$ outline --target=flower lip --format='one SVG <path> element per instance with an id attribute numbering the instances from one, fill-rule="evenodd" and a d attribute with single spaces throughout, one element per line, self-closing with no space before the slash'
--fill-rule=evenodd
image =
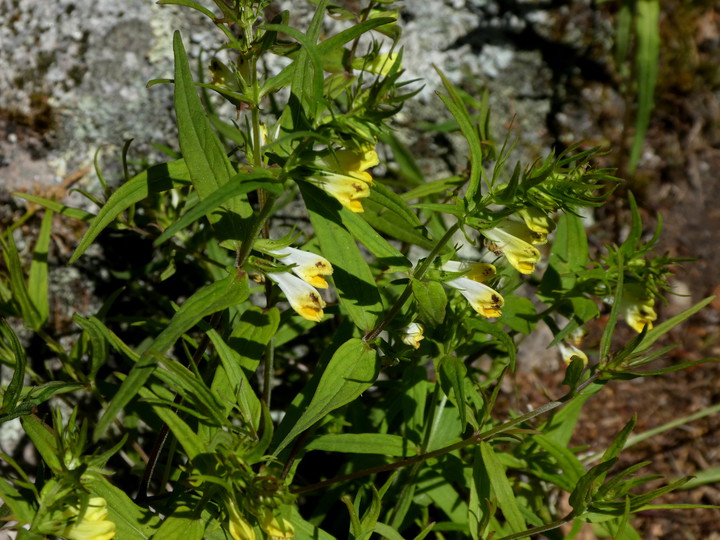
<path id="1" fill-rule="evenodd" d="M 360 199 L 369 197 L 370 193 L 369 182 L 358 177 L 335 173 L 327 173 L 323 175 L 315 177 L 322 189 L 337 199 L 343 206 L 356 213 L 364 211 Z"/>
<path id="2" fill-rule="evenodd" d="M 514 225 L 507 225 L 514 222 L 507 222 L 502 226 L 480 231 L 491 243 L 487 246 L 493 251 L 500 251 L 506 257 L 508 261 L 515 269 L 524 274 L 529 274 L 533 272 L 536 264 L 541 260 L 540 252 L 527 241 L 513 234 L 523 231 Z M 521 223 L 517 223 L 520 227 L 532 234 L 532 232 Z"/>
<path id="3" fill-rule="evenodd" d="M 291 270 L 296 275 L 311 285 L 317 288 L 328 288 L 328 284 L 323 276 L 333 275 L 333 266 L 324 258 L 316 254 L 291 247 L 285 247 L 276 250 L 268 251 L 268 253 L 281 260 L 281 262 L 295 265 Z"/>
<path id="4" fill-rule="evenodd" d="M 293 310 L 305 319 L 320 323 L 324 315 L 323 309 L 326 304 L 320 294 L 313 286 L 292 274 L 288 272 L 279 272 L 275 273 L 267 273 L 268 277 L 278 285 L 287 298 Z"/>
<path id="5" fill-rule="evenodd" d="M 653 322 L 657 319 L 657 315 L 654 309 L 654 299 L 651 298 L 647 300 L 632 299 L 623 302 L 624 306 L 624 315 L 627 322 L 636 332 L 641 333 L 646 326 L 649 331 L 653 328 Z"/>
<path id="6" fill-rule="evenodd" d="M 588 358 L 586 354 L 580 349 L 573 344 L 560 342 L 558 346 L 561 356 L 564 362 L 569 365 L 572 362 L 573 358 L 578 357 L 582 360 L 584 365 L 588 365 Z"/>

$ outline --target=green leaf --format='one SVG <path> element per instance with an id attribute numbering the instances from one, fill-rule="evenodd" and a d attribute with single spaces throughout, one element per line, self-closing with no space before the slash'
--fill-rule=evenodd
<path id="1" fill-rule="evenodd" d="M 308 121 L 311 125 L 319 115 L 320 105 L 323 99 L 323 63 L 316 44 L 321 32 L 328 0 L 320 0 L 308 29 L 307 34 L 303 34 L 296 29 L 282 24 L 267 24 L 263 26 L 268 30 L 282 32 L 292 37 L 302 45 L 300 52 L 294 62 L 295 67 L 292 73 L 291 92 L 291 98 L 287 109 L 291 112 L 290 123 L 285 125 L 288 130 L 306 128 Z"/>
<path id="2" fill-rule="evenodd" d="M 317 450 L 355 454 L 377 454 L 391 456 L 403 457 L 414 455 L 417 449 L 410 441 L 397 435 L 377 433 L 363 433 L 359 434 L 347 433 L 321 435 L 315 438 L 304 448 L 308 451 Z"/>
<path id="3" fill-rule="evenodd" d="M 48 277 L 48 253 L 53 214 L 52 210 L 46 210 L 44 214 L 34 251 L 28 278 L 28 294 L 40 317 L 41 325 L 47 321 L 49 314 Z"/>
<path id="4" fill-rule="evenodd" d="M 380 365 L 376 352 L 360 339 L 352 338 L 338 348 L 320 377 L 318 386 L 307 408 L 299 419 L 275 448 L 274 455 L 278 454 L 299 434 L 313 425 L 332 411 L 354 400 L 364 391 L 374 383 L 379 373 Z"/>
<path id="5" fill-rule="evenodd" d="M 477 317 L 473 317 L 465 321 L 466 325 L 476 331 L 483 332 L 490 335 L 495 338 L 508 354 L 509 364 L 513 370 L 516 362 L 517 347 L 514 342 L 511 336 L 498 325 Z"/>
<path id="6" fill-rule="evenodd" d="M 23 429 L 30 439 L 43 460 L 52 471 L 56 474 L 61 474 L 63 471 L 63 466 L 57 445 L 56 437 L 50 428 L 34 415 L 21 417 L 21 421 Z"/>
<path id="7" fill-rule="evenodd" d="M 480 449 L 483 462 L 494 493 L 496 497 L 498 505 L 514 533 L 525 531 L 526 527 L 525 521 L 521 512 L 509 481 L 506 475 L 505 470 L 490 444 L 486 442 L 480 442 Z"/>
<path id="8" fill-rule="evenodd" d="M 182 447 L 186 454 L 188 459 L 192 460 L 199 455 L 207 452 L 207 441 L 205 441 L 171 408 L 172 396 L 165 386 L 153 385 L 152 389 L 142 386 L 135 390 L 142 398 L 151 402 L 153 410 L 164 424 L 168 427 Z M 166 398 L 167 403 L 157 403 L 157 395 Z M 129 380 L 128 376 L 125 381 Z"/>
<path id="9" fill-rule="evenodd" d="M 470 154 L 470 174 L 469 183 L 465 198 L 472 206 L 480 195 L 480 182 L 483 162 L 482 147 L 478 131 L 474 125 L 465 105 L 462 99 L 458 94 L 452 84 L 445 76 L 440 69 L 434 66 L 443 83 L 443 85 L 448 95 L 438 94 L 438 95 L 458 123 L 461 131 L 468 142 Z"/>
<path id="10" fill-rule="evenodd" d="M 22 525 L 32 523 L 37 511 L 28 499 L 26 495 L 20 493 L 15 488 L 8 480 L 0 477 L 0 500 L 2 500 L 4 506 L 7 506 L 16 520 Z M 7 518 L 7 509 L 3 508 L 3 518 Z M 17 538 L 21 538 L 18 534 Z M 46 537 L 38 537 L 43 539 Z"/>
<path id="11" fill-rule="evenodd" d="M 403 199 L 384 185 L 377 183 L 372 186 L 369 198 L 363 200 L 364 211 L 362 217 L 375 229 L 401 241 L 419 246 L 425 249 L 431 250 L 435 244 L 418 218 Z"/>
<path id="12" fill-rule="evenodd" d="M 617 459 L 613 459 L 606 462 L 600 463 L 592 468 L 578 480 L 577 484 L 571 493 L 568 502 L 577 514 L 584 513 L 592 501 L 592 498 L 599 488 L 598 484 L 598 479 L 603 478 L 606 474 L 616 463 Z"/>
<path id="13" fill-rule="evenodd" d="M 441 283 L 434 281 L 424 282 L 412 278 L 412 292 L 417 304 L 420 317 L 425 321 L 436 326 L 441 324 L 445 319 L 445 311 L 447 303 L 447 297 L 444 288 Z"/>
<path id="14" fill-rule="evenodd" d="M 261 408 L 260 402 L 242 368 L 242 356 L 230 347 L 215 330 L 208 330 L 207 332 L 217 352 L 222 365 L 222 369 L 217 370 L 212 385 L 212 391 L 219 396 L 223 405 L 223 416 L 226 417 L 232 408 L 233 404 L 237 405 L 245 421 L 256 431 L 259 427 Z"/>
<path id="15" fill-rule="evenodd" d="M 174 344 L 176 340 L 203 318 L 211 314 L 241 303 L 248 297 L 249 292 L 246 276 L 238 277 L 231 275 L 225 278 L 201 289 L 191 296 L 177 311 L 168 325 L 157 337 L 134 366 L 116 394 L 110 402 L 95 428 L 93 436 L 95 441 L 99 439 L 113 420 L 134 396 L 152 374 L 157 365 L 157 356 L 161 356 Z"/>
<path id="16" fill-rule="evenodd" d="M 92 349 L 92 354 L 90 360 L 90 369 L 88 377 L 92 382 L 94 380 L 100 368 L 107 362 L 108 354 L 108 343 L 104 333 L 108 330 L 96 317 L 92 316 L 85 318 L 75 313 L 73 317 L 74 322 L 86 332 L 90 340 L 90 344 Z"/>
<path id="17" fill-rule="evenodd" d="M 96 215 L 81 209 L 68 207 L 60 202 L 43 198 L 35 195 L 18 192 L 13 192 L 13 195 L 36 204 L 63 216 L 84 222 L 90 222 Z"/>
<path id="18" fill-rule="evenodd" d="M 2 407 L 0 411 L 0 424 L 3 420 L 3 416 L 9 412 L 14 410 L 22 391 L 27 361 L 25 351 L 15 333 L 4 318 L 0 318 L 0 331 L 3 341 L 7 343 L 14 358 L 14 362 L 12 379 L 5 389 L 2 400 Z M 3 358 L 3 363 L 6 363 L 8 359 Z"/>
<path id="19" fill-rule="evenodd" d="M 507 326 L 511 329 L 524 334 L 530 334 L 536 325 L 537 319 L 537 310 L 530 299 L 514 295 L 506 296 L 499 321 Z"/>
<path id="20" fill-rule="evenodd" d="M 88 475 L 86 482 L 87 486 L 94 494 L 103 498 L 107 501 L 109 514 L 108 519 L 115 523 L 117 538 L 124 540 L 146 540 L 150 538 L 160 523 L 160 519 L 154 513 L 135 504 L 124 491 L 114 486 L 106 479 L 98 475 Z"/>
<path id="21" fill-rule="evenodd" d="M 341 305 L 353 321 L 361 330 L 368 331 L 374 327 L 382 310 L 382 303 L 373 274 L 358 248 L 352 236 L 342 225 L 342 220 L 336 208 L 326 204 L 325 196 L 318 188 L 302 182 L 299 186 L 307 207 L 311 222 L 321 246 L 323 255 L 332 265 L 334 270 L 332 280 L 337 290 Z"/>
<path id="22" fill-rule="evenodd" d="M 25 277 L 22 266 L 12 233 L 12 231 L 5 235 L 6 240 L 0 235 L 0 244 L 3 249 L 3 256 L 5 261 L 5 265 L 10 278 L 10 288 L 13 298 L 18 304 L 25 325 L 32 330 L 37 330 L 42 326 L 43 321 L 34 304 L 31 299 L 28 289 L 25 282 Z"/>
<path id="23" fill-rule="evenodd" d="M 227 201 L 237 196 L 260 189 L 264 189 L 276 195 L 282 193 L 282 187 L 276 183 L 254 181 L 262 179 L 271 180 L 273 176 L 268 172 L 254 172 L 234 176 L 230 181 L 217 189 L 188 211 L 177 221 L 169 227 L 153 242 L 153 246 L 158 246 L 173 236 L 180 230 L 187 227 L 205 215 L 209 214 Z"/>
<path id="24" fill-rule="evenodd" d="M 175 60 L 175 109 L 178 126 L 179 144 L 189 171 L 192 182 L 201 200 L 210 196 L 233 177 L 236 173 L 209 121 L 197 94 L 180 33 L 175 31 L 173 45 Z M 215 212 L 208 217 L 222 239 L 246 241 L 244 220 L 252 215 L 252 209 L 243 196 L 236 196 L 225 203 L 226 212 Z"/>
<path id="25" fill-rule="evenodd" d="M 447 355 L 438 360 L 436 368 L 442 388 L 445 394 L 450 398 L 450 389 L 453 390 L 455 403 L 460 417 L 461 430 L 465 430 L 466 422 L 465 391 L 464 390 L 467 369 L 462 359 L 455 356 Z"/>
<path id="26" fill-rule="evenodd" d="M 69 261 L 70 265 L 76 261 L 86 250 L 103 230 L 123 212 L 136 203 L 146 198 L 151 194 L 158 193 L 172 189 L 174 183 L 184 183 L 189 181 L 189 173 L 184 159 L 171 162 L 157 164 L 138 174 L 124 184 L 113 193 L 92 222 Z"/>
<path id="27" fill-rule="evenodd" d="M 167 539 L 202 540 L 205 532 L 205 524 L 203 520 L 199 519 L 195 512 L 189 508 L 183 506 L 174 510 L 173 514 L 165 518 L 155 534 L 152 539 L 162 540 Z"/>
<path id="28" fill-rule="evenodd" d="M 585 474 L 585 470 L 583 466 L 576 455 L 564 445 L 559 444 L 552 439 L 541 434 L 532 435 L 532 441 L 537 443 L 554 458 L 555 464 L 548 464 L 544 467 L 539 463 L 536 464 L 534 459 L 530 458 L 530 468 L 536 475 L 539 467 L 545 469 L 551 468 L 550 474 L 542 479 L 553 482 L 559 487 L 569 492 L 573 489 L 581 477 Z M 546 460 L 537 460 L 544 464 Z"/>
<path id="29" fill-rule="evenodd" d="M 375 256 L 379 259 L 378 262 L 387 266 L 411 267 L 411 264 L 406 257 L 379 234 L 361 217 L 357 214 L 343 207 L 338 211 L 342 222 L 346 229 Z"/>

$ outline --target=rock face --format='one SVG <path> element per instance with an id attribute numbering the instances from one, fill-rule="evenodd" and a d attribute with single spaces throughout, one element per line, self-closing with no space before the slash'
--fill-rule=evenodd
<path id="1" fill-rule="evenodd" d="M 152 142 L 175 146 L 175 130 L 172 112 L 172 86 L 159 84 L 146 89 L 147 80 L 172 76 L 172 30 L 180 29 L 192 58 L 212 50 L 222 41 L 218 30 L 197 12 L 177 6 L 160 6 L 149 0 L 55 0 L 4 0 L 0 5 L 0 65 L 6 66 L 0 75 L 1 166 L 9 189 L 31 189 L 34 184 L 54 185 L 77 169 L 91 164 L 95 151 L 103 145 L 104 165 L 117 174 L 120 149 L 126 139 L 134 139 L 130 157 L 149 156 Z M 434 93 L 441 81 L 430 65 L 439 66 L 452 82 L 477 95 L 482 87 L 490 88 L 495 117 L 502 126 L 516 114 L 519 138 L 537 148 L 548 148 L 547 126 L 557 75 L 529 38 L 551 34 L 556 13 L 537 7 L 537 2 L 498 2 L 478 0 L 428 0 L 409 3 L 402 12 L 404 61 L 407 77 L 425 86 L 404 117 L 434 122 L 446 118 Z M 294 23 L 302 27 L 315 9 L 311 3 L 276 1 L 272 10 L 292 9 Z M 97 179 L 91 171 L 81 183 L 92 191 L 97 189 Z M 109 181 L 118 181 L 111 173 Z"/>

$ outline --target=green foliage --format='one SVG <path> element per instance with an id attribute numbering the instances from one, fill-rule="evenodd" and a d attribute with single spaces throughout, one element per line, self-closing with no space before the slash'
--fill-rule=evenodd
<path id="1" fill-rule="evenodd" d="M 661 228 L 646 242 L 638 208 L 631 195 L 632 223 L 625 243 L 596 251 L 580 216 L 605 202 L 619 182 L 611 170 L 594 167 L 599 150 L 573 148 L 509 167 L 509 149 L 490 140 L 488 94 L 478 101 L 453 86 L 443 74 L 441 100 L 454 120 L 437 129 L 455 129 L 468 141 L 468 166 L 445 178 L 428 178 L 391 128 L 393 118 L 414 93 L 402 79 L 402 51 L 397 50 L 399 3 L 377 0 L 358 12 L 321 0 L 306 31 L 288 26 L 289 13 L 264 21 L 265 1 L 199 2 L 180 0 L 160 3 L 183 5 L 209 17 L 226 38 L 209 64 L 210 83 L 196 82 L 180 33 L 173 36 L 175 71 L 173 85 L 181 157 L 131 172 L 126 160 L 126 182 L 108 194 L 97 216 L 31 195 L 23 197 L 46 208 L 28 266 L 11 230 L 1 236 L 5 270 L 0 276 L 0 359 L 14 373 L 3 390 L 0 423 L 18 419 L 40 458 L 33 472 L 7 455 L 1 480 L 2 518 L 30 539 L 51 535 L 77 538 L 80 527 L 100 538 L 372 538 L 523 538 L 546 532 L 558 539 L 562 524 L 591 522 L 618 538 L 637 538 L 630 517 L 686 480 L 645 487 L 655 477 L 636 477 L 642 463 L 619 470 L 618 455 L 632 442 L 633 417 L 604 452 L 585 459 L 571 443 L 584 403 L 614 381 L 669 372 L 693 363 L 650 369 L 669 349 L 654 346 L 663 335 L 709 303 L 710 298 L 657 325 L 654 304 L 666 296 L 672 259 L 651 254 Z M 48 258 L 53 218 L 90 222 L 69 263 L 89 258 L 88 247 L 124 237 L 150 251 L 149 259 L 129 270 L 106 268 L 123 280 L 95 314 L 74 316 L 75 340 L 55 340 L 49 327 Z M 526 412 L 512 410 L 498 399 L 527 349 L 525 337 L 546 325 L 565 371 L 566 394 Z M 8 317 L 20 320 L 57 362 L 44 365 L 27 354 Z M 599 345 L 583 344 L 583 333 L 602 314 L 608 316 Z M 322 33 L 327 13 L 353 23 L 334 36 Z M 286 67 L 274 74 L 264 71 L 270 56 L 283 57 Z M 385 149 L 386 177 L 373 177 L 370 171 L 381 162 L 376 149 Z M 571 511 L 563 516 L 553 503 L 562 492 L 568 494 Z M 638 334 L 620 345 L 617 330 L 628 323 Z M 220 99 L 234 109 L 229 118 L 218 116 Z M 643 93 L 651 92 L 653 73 L 645 73 Z M 642 49 L 644 63 L 653 55 L 652 44 Z M 282 215 L 294 226 L 280 228 Z"/>

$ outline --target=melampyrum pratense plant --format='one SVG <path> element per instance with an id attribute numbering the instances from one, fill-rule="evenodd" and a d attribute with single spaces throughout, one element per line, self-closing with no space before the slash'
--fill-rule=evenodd
<path id="1" fill-rule="evenodd" d="M 2 321 L 2 361 L 15 371 L 3 394 L 2 422 L 18 419 L 40 458 L 32 467 L 5 454 L 0 487 L 3 520 L 23 539 L 211 539 L 521 538 L 542 532 L 548 538 L 572 537 L 586 521 L 613 538 L 638 538 L 628 518 L 686 481 L 642 489 L 652 477 L 637 477 L 643 462 L 621 471 L 615 465 L 635 422 L 631 418 L 606 451 L 589 456 L 568 445 L 584 402 L 614 380 L 649 376 L 686 367 L 647 368 L 668 351 L 653 346 L 668 330 L 702 308 L 708 300 L 658 325 L 654 305 L 666 295 L 670 259 L 649 253 L 659 234 L 647 240 L 632 197 L 632 222 L 626 240 L 592 259 L 582 216 L 605 201 L 620 180 L 592 164 L 598 150 L 579 148 L 509 167 L 509 145 L 496 149 L 488 132 L 488 97 L 476 101 L 456 88 L 440 73 L 445 89 L 437 95 L 469 145 L 468 161 L 453 177 L 427 180 L 393 132 L 392 120 L 414 93 L 403 80 L 397 4 L 375 0 L 356 13 L 321 0 L 306 31 L 290 27 L 287 11 L 265 21 L 266 1 L 216 0 L 212 9 L 190 0 L 166 0 L 201 11 L 226 39 L 201 70 L 191 69 L 180 33 L 174 34 L 175 79 L 152 82 L 173 84 L 180 153 L 168 151 L 169 161 L 142 168 L 106 197 L 97 216 L 36 196 L 20 195 L 45 209 L 27 278 L 11 229 L 3 237 L 2 313 L 36 333 L 56 362 L 34 363 L 9 324 Z M 48 329 L 48 258 L 53 212 L 90 224 L 69 263 L 76 262 L 103 231 L 154 244 L 154 254 L 145 265 L 119 277 L 125 281 L 93 316 L 75 316 L 78 337 L 68 347 Z M 529 412 L 495 408 L 506 375 L 516 370 L 517 348 L 540 325 L 548 326 L 565 365 L 565 394 Z M 583 345 L 585 323 L 607 314 L 601 340 Z M 628 323 L 638 334 L 626 344 L 617 344 L 615 328 Z M 327 15 L 345 21 L 344 30 L 325 36 L 323 23 Z M 372 172 L 383 153 L 389 154 L 386 178 Z M 268 72 L 272 55 L 286 59 L 283 70 Z"/>

